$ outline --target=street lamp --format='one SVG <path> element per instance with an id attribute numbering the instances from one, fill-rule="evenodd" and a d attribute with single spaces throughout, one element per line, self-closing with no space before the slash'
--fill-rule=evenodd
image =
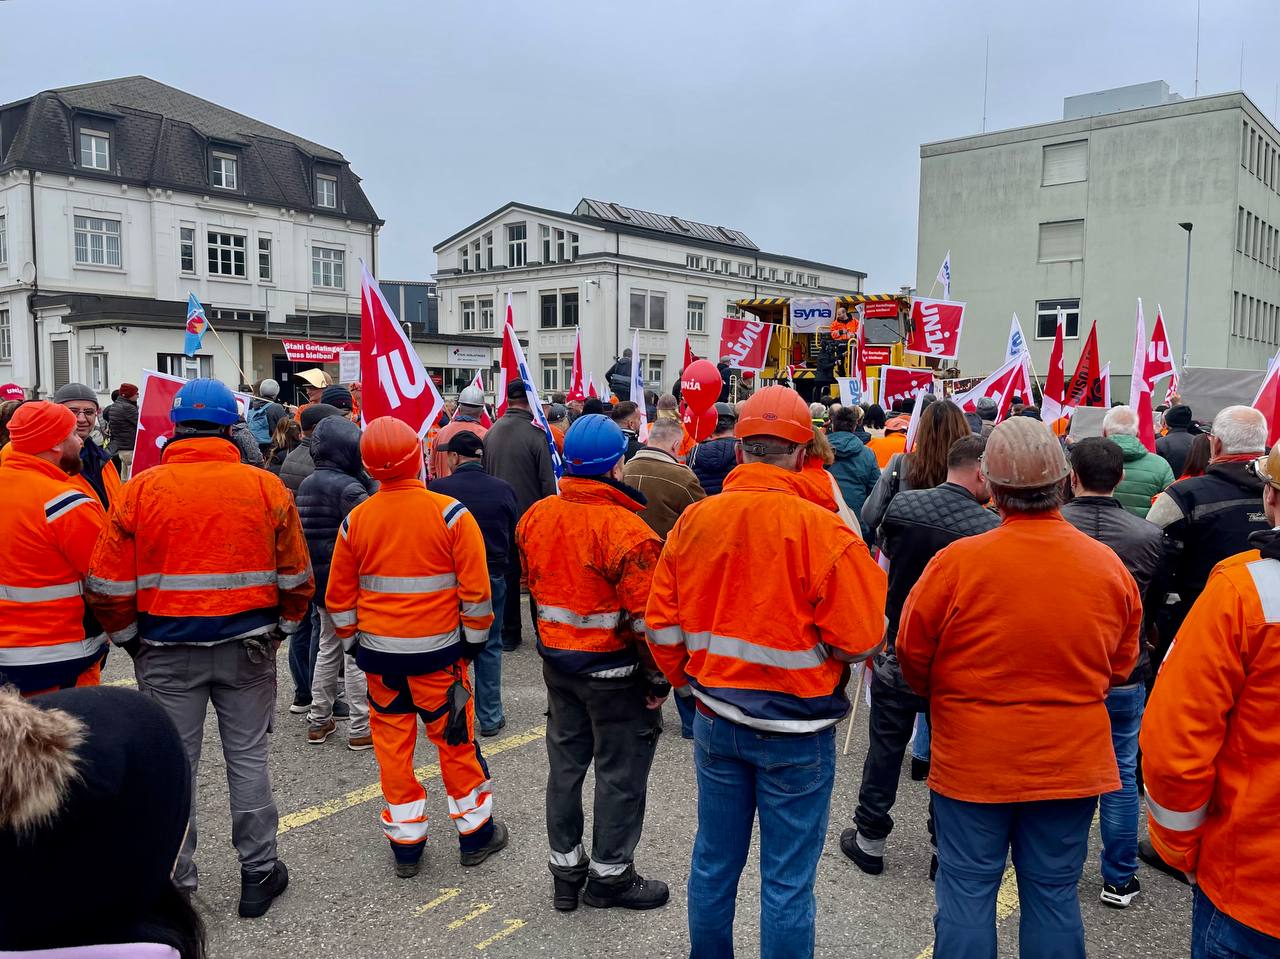
<path id="1" fill-rule="evenodd" d="M 1185 371 L 1188 361 L 1189 282 L 1191 266 L 1192 238 L 1193 223 L 1189 222 L 1180 222 L 1178 225 L 1187 232 L 1187 248 L 1184 287 L 1184 316 L 1182 336 L 1182 366 L 1185 376 Z"/>

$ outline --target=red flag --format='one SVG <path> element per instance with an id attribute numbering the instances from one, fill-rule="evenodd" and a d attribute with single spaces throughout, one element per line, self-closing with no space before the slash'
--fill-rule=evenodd
<path id="1" fill-rule="evenodd" d="M 1270 363 L 1262 384 L 1251 406 L 1262 412 L 1268 423 L 1268 447 L 1273 446 L 1280 438 L 1280 352 Z"/>
<path id="2" fill-rule="evenodd" d="M 581 337 L 580 328 L 577 329 L 572 371 L 571 376 L 571 383 L 566 397 L 568 401 L 583 401 L 586 397 L 584 390 L 584 376 L 581 351 Z"/>
<path id="3" fill-rule="evenodd" d="M 361 371 L 362 393 L 361 422 L 365 424 L 383 416 L 392 416 L 406 422 L 421 438 L 438 418 L 443 408 L 443 401 L 420 358 L 384 297 L 380 288 L 362 264 L 361 319 Z"/>
<path id="4" fill-rule="evenodd" d="M 693 362 L 698 358 L 693 352 L 688 336 L 686 336 L 684 347 L 684 351 L 683 362 L 681 368 L 681 374 Z"/>
<path id="5" fill-rule="evenodd" d="M 983 397 L 990 397 L 997 402 L 997 424 L 1004 418 L 1009 409 L 1026 361 L 1026 351 L 1008 361 L 977 385 L 965 393 L 952 397 L 952 402 L 956 403 L 964 412 L 976 412 L 976 401 Z"/>
<path id="6" fill-rule="evenodd" d="M 1050 364 L 1042 396 L 1041 412 L 1043 422 L 1051 425 L 1066 416 L 1069 411 L 1065 395 L 1064 364 L 1065 313 L 1060 308 L 1057 315 L 1056 331 L 1050 358 Z"/>
<path id="7" fill-rule="evenodd" d="M 486 406 L 482 405 L 481 409 L 480 422 L 486 429 L 493 425 L 493 421 L 489 414 Z M 470 385 L 480 390 L 482 395 L 485 390 L 482 372 L 478 370 L 475 377 Z"/>
<path id="8" fill-rule="evenodd" d="M 850 371 L 851 378 L 855 380 L 859 388 L 859 395 L 863 396 L 867 395 L 866 365 L 865 358 L 865 346 L 863 340 L 865 332 L 865 319 L 863 322 L 859 322 L 854 334 L 852 369 Z"/>
<path id="9" fill-rule="evenodd" d="M 1101 372 L 1095 321 L 1086 340 L 1085 346 L 1066 390 L 1066 404 L 1072 408 L 1079 406 L 1098 407 L 1102 406 L 1102 393 Z"/>
<path id="10" fill-rule="evenodd" d="M 932 392 L 934 385 L 934 375 L 931 370 L 923 368 L 907 368 L 886 366 L 881 369 L 881 405 L 889 410 L 900 401 L 911 399 L 925 392 Z"/>
<path id="11" fill-rule="evenodd" d="M 514 334 L 514 320 L 511 294 L 507 293 L 506 314 L 502 351 L 497 388 L 495 392 L 495 407 L 497 416 L 501 418 L 505 414 L 507 406 L 507 397 L 506 393 L 508 384 L 521 378 L 515 353 L 505 332 L 505 327 L 511 327 Z"/>
<path id="12" fill-rule="evenodd" d="M 1147 350 L 1144 368 L 1144 375 L 1149 388 L 1153 391 L 1156 383 L 1167 376 L 1176 376 L 1177 371 L 1172 357 L 1172 353 L 1163 318 L 1161 308 L 1158 304 L 1156 321 L 1153 326 L 1151 340 Z"/>
<path id="13" fill-rule="evenodd" d="M 965 303 L 916 297 L 911 300 L 911 331 L 905 345 L 906 352 L 923 356 L 954 360 L 958 357 L 958 348 L 964 316 Z"/>
<path id="14" fill-rule="evenodd" d="M 588 374 L 587 384 L 588 382 L 587 395 L 590 398 L 600 398 L 596 388 L 593 377 L 593 374 Z"/>
<path id="15" fill-rule="evenodd" d="M 1104 367 L 1100 375 L 1100 387 L 1102 399 L 1100 405 L 1101 408 L 1110 408 L 1111 404 L 1111 365 L 1109 361 Z"/>
<path id="16" fill-rule="evenodd" d="M 1137 303 L 1134 356 L 1131 377 L 1131 387 L 1129 405 L 1137 414 L 1138 422 L 1138 438 L 1149 452 L 1155 452 L 1155 442 L 1151 395 L 1151 384 L 1146 375 L 1148 346 L 1141 297 Z"/>
<path id="17" fill-rule="evenodd" d="M 719 355 L 724 358 L 728 358 L 732 366 L 742 370 L 761 371 L 767 363 L 772 331 L 772 326 L 756 319 L 725 317 L 722 322 Z"/>

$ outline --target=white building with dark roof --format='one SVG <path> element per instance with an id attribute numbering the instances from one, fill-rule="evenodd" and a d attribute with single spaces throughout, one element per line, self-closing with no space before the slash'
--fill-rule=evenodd
<path id="1" fill-rule="evenodd" d="M 678 375 L 686 335 L 697 355 L 716 359 L 722 318 L 737 314 L 736 300 L 761 296 L 823 296 L 862 291 L 866 274 L 855 269 L 764 251 L 740 231 L 585 198 L 569 213 L 512 201 L 435 245 L 440 332 L 486 336 L 501 331 L 507 295 L 511 294 L 515 324 L 539 387 L 549 391 L 567 390 L 577 329 L 581 326 L 584 364 L 598 381 L 638 332 L 647 384 L 656 390 L 669 390 Z"/>
<path id="2" fill-rule="evenodd" d="M 237 363 L 252 380 L 274 375 L 293 399 L 289 374 L 305 366 L 286 359 L 282 338 L 335 343 L 359 340 L 361 259 L 376 276 L 379 218 L 342 153 L 145 77 L 132 77 L 46 91 L 0 107 L 0 382 L 12 381 L 43 397 L 67 381 L 83 381 L 105 397 L 122 381 L 137 381 L 141 368 L 151 368 L 183 375 L 212 375 L 232 384 L 240 379 Z M 193 362 L 182 356 L 187 293 L 194 291 L 228 349 L 225 353 L 211 334 Z M 429 366 L 442 367 L 449 339 L 434 335 L 424 313 L 412 336 Z M 468 338 L 472 346 L 488 351 L 491 338 Z"/>

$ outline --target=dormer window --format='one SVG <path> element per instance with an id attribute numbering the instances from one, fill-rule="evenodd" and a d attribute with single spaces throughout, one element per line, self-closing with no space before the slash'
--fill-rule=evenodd
<path id="1" fill-rule="evenodd" d="M 211 157 L 211 182 L 214 187 L 229 190 L 238 190 L 238 158 L 233 154 L 221 152 L 214 152 Z"/>
<path id="2" fill-rule="evenodd" d="M 80 130 L 80 167 L 105 171 L 110 170 L 110 134 L 105 132 L 85 129 Z"/>
<path id="3" fill-rule="evenodd" d="M 316 178 L 316 205 L 323 208 L 336 209 L 337 205 L 337 178 L 329 175 L 318 174 Z"/>

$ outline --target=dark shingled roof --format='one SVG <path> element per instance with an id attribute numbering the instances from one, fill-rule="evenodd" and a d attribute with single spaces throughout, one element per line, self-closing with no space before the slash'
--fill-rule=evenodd
<path id="1" fill-rule="evenodd" d="M 50 90 L 0 108 L 0 171 L 18 167 L 126 182 L 196 193 L 227 194 L 250 201 L 366 222 L 381 223 L 347 161 L 336 151 L 146 77 L 136 76 Z M 77 117 L 91 127 L 97 118 L 110 125 L 112 136 L 111 171 L 80 168 L 74 136 Z M 237 190 L 228 191 L 211 186 L 208 169 L 210 148 L 219 144 L 235 148 L 239 155 Z M 317 171 L 336 176 L 338 183 L 337 209 L 316 206 L 312 179 Z"/>

